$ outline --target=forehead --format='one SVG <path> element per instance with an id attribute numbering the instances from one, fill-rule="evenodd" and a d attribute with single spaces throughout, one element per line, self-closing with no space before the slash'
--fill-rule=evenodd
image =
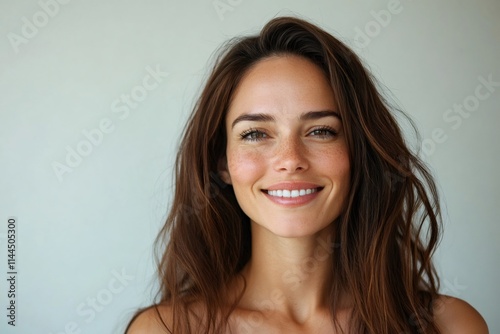
<path id="1" fill-rule="evenodd" d="M 243 113 L 255 112 L 266 113 L 283 113 L 287 114 L 317 109 L 318 110 L 335 109 L 333 91 L 325 75 L 319 66 L 302 57 L 291 55 L 275 56 L 264 59 L 256 63 L 245 73 L 233 95 L 227 118 L 234 118 Z"/>

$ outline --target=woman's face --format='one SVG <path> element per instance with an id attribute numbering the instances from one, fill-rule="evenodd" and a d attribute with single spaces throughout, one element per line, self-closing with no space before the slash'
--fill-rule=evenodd
<path id="1" fill-rule="evenodd" d="M 335 103 L 331 88 L 321 69 L 305 58 L 294 56 L 279 56 L 262 59 L 246 73 L 235 92 L 226 120 L 227 144 L 226 152 L 227 168 L 222 168 L 221 174 L 225 182 L 232 184 L 238 202 L 245 214 L 255 223 L 282 237 L 299 237 L 313 235 L 331 224 L 340 214 L 349 191 L 350 166 L 342 122 L 335 108 Z"/>

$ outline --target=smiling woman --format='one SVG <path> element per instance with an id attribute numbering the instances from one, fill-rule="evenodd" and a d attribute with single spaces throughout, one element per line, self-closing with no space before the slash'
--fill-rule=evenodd
<path id="1" fill-rule="evenodd" d="M 283 17 L 268 22 L 259 35 L 233 40 L 218 60 L 187 125 L 177 158 L 175 198 L 170 213 L 158 239 L 161 254 L 158 266 L 160 297 L 156 304 L 138 312 L 129 325 L 128 333 L 386 333 L 488 333 L 487 326 L 474 308 L 459 299 L 438 295 L 439 283 L 431 259 L 440 235 L 439 205 L 433 179 L 416 155 L 407 148 L 398 125 L 359 59 L 342 43 L 321 29 L 303 20 Z"/>
<path id="2" fill-rule="evenodd" d="M 227 146 L 226 151 L 227 167 L 220 171 L 223 181 L 232 186 L 241 209 L 250 218 L 252 232 L 261 227 L 277 236 L 289 237 L 313 236 L 330 225 L 340 214 L 349 191 L 350 171 L 348 151 L 340 118 L 327 78 L 316 65 L 301 57 L 281 54 L 262 60 L 248 71 L 236 90 L 226 117 Z"/>

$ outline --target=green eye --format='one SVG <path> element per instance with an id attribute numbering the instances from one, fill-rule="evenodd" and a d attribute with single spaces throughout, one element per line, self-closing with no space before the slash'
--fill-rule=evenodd
<path id="1" fill-rule="evenodd" d="M 320 128 L 314 129 L 314 130 L 310 132 L 310 135 L 315 137 L 324 138 L 331 138 L 336 136 L 337 134 L 337 132 L 333 129 L 329 127 L 322 127 Z"/>
<path id="2" fill-rule="evenodd" d="M 255 129 L 251 129 L 244 132 L 240 135 L 243 140 L 250 141 L 257 141 L 267 138 L 267 134 L 261 131 Z"/>

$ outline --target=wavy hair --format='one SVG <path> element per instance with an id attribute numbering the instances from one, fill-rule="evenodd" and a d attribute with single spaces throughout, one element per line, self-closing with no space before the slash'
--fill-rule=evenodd
<path id="1" fill-rule="evenodd" d="M 333 253 L 334 277 L 331 282 L 328 301 L 333 323 L 340 330 L 336 315 L 341 294 L 346 291 L 354 302 L 348 333 L 440 333 L 433 319 L 432 306 L 438 295 L 439 281 L 431 259 L 440 237 L 440 212 L 437 190 L 431 174 L 416 154 L 409 149 L 389 104 L 376 88 L 375 81 L 359 59 L 344 43 L 313 24 L 298 18 L 280 17 L 268 22 L 258 35 L 231 40 L 221 51 L 186 126 L 176 159 L 175 178 L 175 194 L 166 223 L 156 239 L 159 252 L 157 259 L 160 286 L 158 303 L 153 306 L 168 305 L 172 311 L 173 322 L 164 328 L 173 333 L 191 333 L 194 303 L 203 309 L 197 320 L 206 333 L 220 333 L 227 329 L 227 321 L 238 300 L 230 301 L 225 289 L 247 263 L 251 255 L 251 237 L 249 220 L 238 206 L 232 187 L 223 183 L 218 176 L 218 165 L 225 155 L 226 142 L 225 117 L 238 84 L 249 68 L 269 56 L 296 55 L 312 61 L 324 72 L 330 84 L 344 127 L 351 168 L 350 191 L 343 214 L 335 221 L 333 238 L 338 245 Z"/>

